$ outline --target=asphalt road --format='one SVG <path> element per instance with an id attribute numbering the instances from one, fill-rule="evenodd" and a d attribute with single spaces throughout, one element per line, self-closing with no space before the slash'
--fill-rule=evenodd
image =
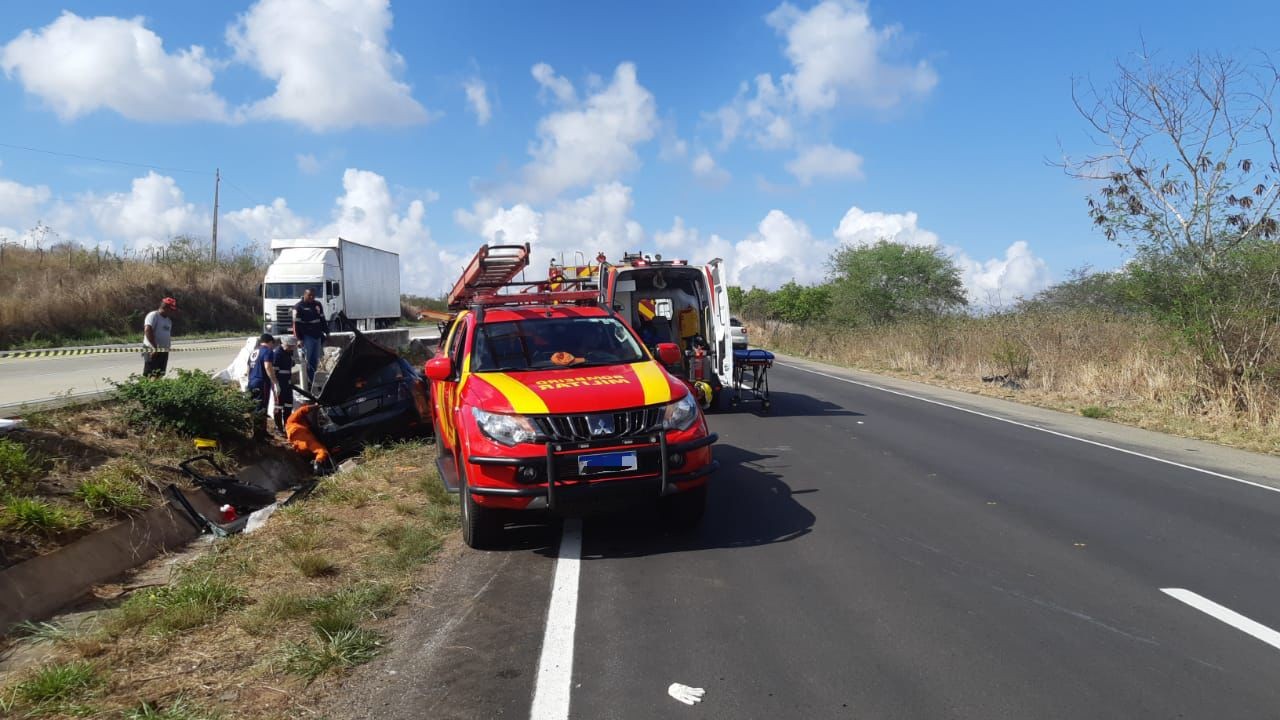
<path id="1" fill-rule="evenodd" d="M 94 393 L 111 389 L 110 381 L 123 379 L 142 372 L 143 362 L 140 352 L 132 350 L 104 354 L 10 359 L 0 357 L 0 411 L 16 409 L 24 403 L 39 403 L 59 396 Z M 243 344 L 242 339 L 175 342 L 168 369 L 197 369 L 211 372 L 223 369 L 233 361 Z M 412 338 L 436 335 L 433 329 L 415 328 L 410 333 Z"/>
<path id="2" fill-rule="evenodd" d="M 522 529 L 505 552 L 453 551 L 443 571 L 449 583 L 405 621 L 391 652 L 344 686 L 337 717 L 529 717 L 534 693 L 566 693 L 569 718 L 1255 718 L 1280 716 L 1280 493 L 1269 488 L 1280 476 L 1278 461 L 989 400 L 957 401 L 990 417 L 801 371 L 794 365 L 773 370 L 773 414 L 729 413 L 710 417 L 722 440 L 714 452 L 725 468 L 714 480 L 707 517 L 694 534 L 664 532 L 650 511 L 588 520 L 581 529 L 581 560 L 559 559 L 578 571 L 571 622 L 572 675 L 565 687 L 539 687 L 539 648 L 546 665 L 543 627 L 563 610 L 561 592 L 552 597 L 560 524 Z M 673 681 L 707 690 L 702 704 L 686 708 L 666 694 Z M 1221 477 L 1172 464 L 1199 456 Z M 955 394 L 925 392 L 948 403 Z"/>

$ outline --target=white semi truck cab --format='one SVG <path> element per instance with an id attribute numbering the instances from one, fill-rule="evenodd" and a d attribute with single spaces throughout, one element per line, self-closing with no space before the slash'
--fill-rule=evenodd
<path id="1" fill-rule="evenodd" d="M 274 335 L 290 333 L 292 325 L 292 309 L 308 288 L 323 307 L 331 332 L 351 329 L 372 330 L 392 325 L 400 316 L 399 254 L 363 245 L 341 238 L 295 238 L 271 240 L 272 261 L 263 282 L 263 330 Z"/>

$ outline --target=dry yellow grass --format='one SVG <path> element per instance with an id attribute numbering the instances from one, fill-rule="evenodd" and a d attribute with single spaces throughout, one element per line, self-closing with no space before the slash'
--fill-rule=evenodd
<path id="1" fill-rule="evenodd" d="M 182 312 L 175 322 L 175 334 L 255 328 L 258 318 L 257 284 L 261 282 L 261 270 L 248 258 L 214 264 L 209 261 L 158 262 L 151 260 L 127 259 L 61 246 L 42 253 L 8 246 L 0 264 L 0 348 L 97 336 L 140 338 L 143 318 L 166 295 L 178 298 Z"/>
<path id="2" fill-rule="evenodd" d="M 1247 386 L 1245 407 L 1216 395 L 1203 383 L 1195 359 L 1169 333 L 1143 321 L 1093 313 L 1045 313 L 976 318 L 954 318 L 934 323 L 903 324 L 889 327 L 827 329 L 767 323 L 753 327 L 752 343 L 812 359 L 1072 412 L 1095 407 L 1113 421 L 1261 452 L 1280 453 L 1280 397 L 1263 383 Z M 1027 373 L 1018 391 L 982 381 L 983 376 L 1018 375 L 1025 366 Z"/>

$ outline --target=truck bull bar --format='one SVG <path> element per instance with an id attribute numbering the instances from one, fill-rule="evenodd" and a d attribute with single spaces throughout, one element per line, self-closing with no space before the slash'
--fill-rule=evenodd
<path id="1" fill-rule="evenodd" d="M 605 486 L 612 488 L 624 485 L 629 486 L 655 483 L 660 497 L 678 492 L 677 483 L 698 479 L 713 473 L 719 469 L 719 462 L 715 460 L 693 471 L 672 474 L 669 461 L 673 454 L 683 454 L 712 445 L 718 441 L 718 433 L 709 433 L 706 437 L 680 443 L 668 443 L 665 432 L 658 432 L 651 435 L 632 438 L 558 443 L 547 443 L 545 457 L 528 457 L 520 458 L 472 455 L 466 459 L 472 464 L 532 469 L 545 472 L 546 487 L 537 486 L 523 487 L 467 487 L 472 494 L 507 497 L 545 497 L 547 509 L 556 510 L 561 491 L 570 488 L 574 489 Z M 656 445 L 658 453 L 658 472 L 618 474 L 611 476 L 576 476 L 574 485 L 568 485 L 562 474 L 561 465 L 566 462 L 575 462 L 580 455 L 590 455 L 594 451 L 614 449 L 622 451 L 635 447 L 639 458 L 639 451 Z"/>

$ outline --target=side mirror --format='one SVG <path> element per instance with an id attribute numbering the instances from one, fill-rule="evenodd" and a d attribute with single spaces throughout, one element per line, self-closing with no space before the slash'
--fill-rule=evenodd
<path id="1" fill-rule="evenodd" d="M 446 380 L 452 376 L 453 370 L 451 358 L 447 356 L 438 356 L 432 358 L 424 363 L 424 373 L 428 379 L 434 382 L 438 382 Z"/>
<path id="2" fill-rule="evenodd" d="M 673 343 L 659 343 L 656 347 L 657 354 L 661 362 L 665 365 L 675 365 L 680 363 L 682 359 L 682 354 L 678 346 Z"/>

